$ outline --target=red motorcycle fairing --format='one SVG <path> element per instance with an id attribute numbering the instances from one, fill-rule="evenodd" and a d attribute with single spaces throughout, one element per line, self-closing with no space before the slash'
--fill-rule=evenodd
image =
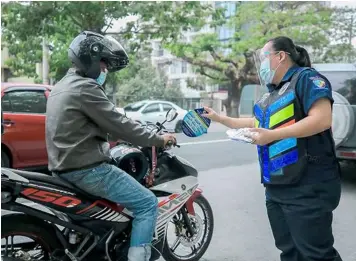
<path id="1" fill-rule="evenodd" d="M 192 196 L 190 197 L 186 203 L 186 207 L 189 214 L 194 215 L 195 215 L 195 211 L 193 205 L 194 202 L 196 198 L 202 194 L 202 189 L 198 188 L 194 191 L 194 192 Z"/>

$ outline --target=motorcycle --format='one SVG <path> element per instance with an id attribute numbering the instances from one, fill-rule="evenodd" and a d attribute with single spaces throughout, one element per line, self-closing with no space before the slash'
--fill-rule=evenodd
<path id="1" fill-rule="evenodd" d="M 57 176 L 6 168 L 1 169 L 1 209 L 20 213 L 12 213 L 2 216 L 2 224 L 1 228 L 2 244 L 1 256 L 3 260 L 61 260 L 80 261 L 88 260 L 123 261 L 127 259 L 131 231 L 132 213 L 124 207 L 108 200 L 91 195 Z M 119 142 L 116 147 L 111 149 L 111 154 L 117 165 L 154 193 L 158 200 L 158 213 L 152 246 L 151 261 L 158 259 L 162 256 L 166 261 L 197 261 L 204 255 L 210 243 L 213 234 L 214 222 L 211 206 L 198 187 L 198 172 L 188 161 L 170 152 L 171 147 L 180 147 L 172 142 L 165 148 L 149 147 L 140 147 L 124 142 Z M 165 132 L 164 123 L 174 120 L 177 116 L 176 110 L 172 109 L 167 112 L 166 119 L 163 123 L 147 124 L 147 128 L 160 134 Z M 144 175 L 137 175 L 138 171 L 143 169 L 142 158 L 148 163 Z M 168 240 L 168 233 L 173 230 L 174 240 Z M 183 254 L 178 253 L 178 246 L 183 246 Z M 14 243 L 14 238 L 20 237 L 19 242 Z M 198 208 L 202 210 L 199 215 Z"/>

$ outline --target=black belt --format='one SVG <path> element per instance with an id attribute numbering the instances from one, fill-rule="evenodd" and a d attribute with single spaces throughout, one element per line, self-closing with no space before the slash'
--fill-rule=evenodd
<path id="1" fill-rule="evenodd" d="M 91 164 L 78 168 L 67 169 L 58 171 L 52 171 L 52 173 L 59 175 L 63 174 L 77 171 L 82 170 L 94 168 L 104 163 L 108 163 L 111 164 L 111 162 L 105 161 L 100 161 L 102 162 L 98 162 Z"/>

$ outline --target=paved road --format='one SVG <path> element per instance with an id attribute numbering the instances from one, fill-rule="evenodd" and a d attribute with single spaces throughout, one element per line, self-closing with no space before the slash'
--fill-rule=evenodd
<path id="1" fill-rule="evenodd" d="M 208 143 L 188 144 L 174 150 L 175 153 L 186 158 L 200 170 L 200 183 L 205 195 L 209 200 L 214 211 L 215 223 L 215 229 L 212 242 L 203 259 L 207 261 L 252 261 L 256 260 L 269 261 L 279 261 L 279 251 L 275 248 L 273 239 L 267 219 L 264 203 L 264 190 L 260 184 L 259 169 L 257 163 L 256 148 L 251 145 L 228 141 L 222 141 L 215 143 Z M 339 251 L 345 261 L 356 261 L 356 166 L 343 166 L 344 175 L 343 190 L 340 204 L 335 212 L 334 221 L 335 246 Z M 179 141 L 183 143 L 192 142 L 200 142 L 226 139 L 225 129 L 221 128 L 198 139 L 192 139 L 178 135 Z"/>
<path id="2" fill-rule="evenodd" d="M 279 252 L 275 249 L 272 235 L 267 220 L 264 203 L 264 191 L 259 182 L 259 176 L 255 146 L 226 141 L 225 127 L 213 126 L 207 135 L 193 139 L 186 137 L 181 134 L 178 135 L 178 142 L 182 144 L 181 148 L 174 149 L 175 153 L 185 158 L 198 168 L 200 172 L 200 181 L 203 192 L 210 202 L 214 212 L 215 228 L 211 245 L 201 261 L 279 261 Z M 345 175 L 341 203 L 335 212 L 334 221 L 335 245 L 341 254 L 344 261 L 356 261 L 356 172 L 355 167 L 344 166 Z"/>

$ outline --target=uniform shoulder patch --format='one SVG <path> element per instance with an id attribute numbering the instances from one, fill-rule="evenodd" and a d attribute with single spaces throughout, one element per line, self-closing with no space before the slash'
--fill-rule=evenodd
<path id="1" fill-rule="evenodd" d="M 308 78 L 313 82 L 313 84 L 319 88 L 324 88 L 326 85 L 326 83 L 324 79 L 320 77 L 316 76 L 318 77 L 312 77 Z"/>

